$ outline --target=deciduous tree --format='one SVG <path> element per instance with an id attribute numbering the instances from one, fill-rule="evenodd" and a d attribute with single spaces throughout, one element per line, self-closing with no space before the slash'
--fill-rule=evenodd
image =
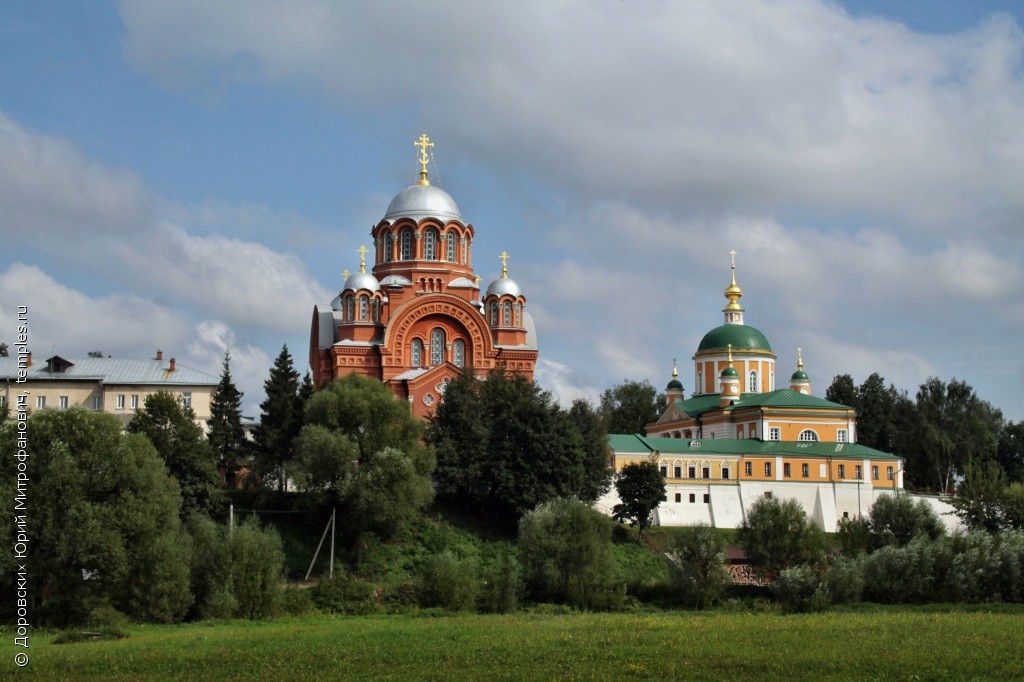
<path id="1" fill-rule="evenodd" d="M 782 569 L 801 564 L 820 563 L 824 557 L 824 533 L 808 519 L 799 503 L 791 499 L 759 498 L 749 508 L 745 519 L 738 531 L 737 538 L 747 553 L 749 562 L 769 576 L 774 576 Z"/>
<path id="2" fill-rule="evenodd" d="M 654 511 L 665 498 L 665 481 L 656 463 L 651 460 L 626 464 L 615 478 L 615 486 L 621 502 L 613 507 L 613 515 L 615 519 L 638 527 L 637 542 L 640 542 L 643 530 L 651 525 Z"/>
<path id="3" fill-rule="evenodd" d="M 211 514 L 221 505 L 221 495 L 217 485 L 216 460 L 211 447 L 203 436 L 202 428 L 196 423 L 193 409 L 184 405 L 180 397 L 162 391 L 146 396 L 143 408 L 137 410 L 126 429 L 130 433 L 138 433 L 147 437 L 163 460 L 172 476 L 177 480 L 181 490 L 183 519 L 192 513 Z"/>
<path id="4" fill-rule="evenodd" d="M 624 434 L 642 434 L 646 425 L 659 417 L 665 406 L 665 400 L 648 381 L 627 381 L 606 390 L 601 394 L 598 412 L 601 416 L 607 433 Z"/>

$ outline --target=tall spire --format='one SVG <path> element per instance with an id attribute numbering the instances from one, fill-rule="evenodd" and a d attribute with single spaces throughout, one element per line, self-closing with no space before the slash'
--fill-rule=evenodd
<path id="1" fill-rule="evenodd" d="M 735 262 L 735 257 L 737 253 L 734 249 L 729 252 L 731 256 L 731 281 L 730 286 L 725 289 L 724 294 L 729 302 L 723 310 L 726 324 L 743 324 L 743 314 L 744 308 L 739 304 L 739 300 L 742 296 L 742 290 L 738 285 L 736 281 L 735 271 L 736 267 Z"/>
<path id="2" fill-rule="evenodd" d="M 677 359 L 673 358 L 673 364 L 672 377 L 677 379 L 679 375 L 676 363 L 676 360 Z"/>
<path id="3" fill-rule="evenodd" d="M 420 138 L 413 145 L 420 148 L 420 155 L 418 160 L 421 164 L 420 177 L 418 184 L 425 186 L 431 185 L 428 178 L 427 164 L 429 160 L 426 149 L 429 147 L 435 147 L 426 134 L 421 134 Z"/>
<path id="4" fill-rule="evenodd" d="M 507 263 L 509 258 L 509 254 L 503 250 L 499 257 L 502 262 L 502 269 L 501 278 L 508 278 Z"/>

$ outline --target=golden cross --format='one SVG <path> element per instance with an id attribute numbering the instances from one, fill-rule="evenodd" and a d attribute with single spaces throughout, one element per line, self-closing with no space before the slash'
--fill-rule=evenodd
<path id="1" fill-rule="evenodd" d="M 346 282 L 350 275 L 350 271 L 346 268 L 342 273 L 343 278 Z"/>
<path id="2" fill-rule="evenodd" d="M 420 179 L 419 184 L 426 185 L 430 184 L 427 178 L 428 172 L 427 170 L 428 156 L 426 151 L 427 147 L 435 147 L 426 134 L 421 134 L 420 139 L 413 144 L 420 149 L 420 156 L 418 160 L 421 164 Z"/>
<path id="3" fill-rule="evenodd" d="M 678 377 L 678 372 L 676 364 L 676 358 L 673 358 L 673 370 L 672 374 L 673 378 Z"/>
<path id="4" fill-rule="evenodd" d="M 735 257 L 737 253 L 734 249 L 729 252 L 731 256 L 731 265 L 734 270 L 735 267 Z"/>
<path id="5" fill-rule="evenodd" d="M 802 348 L 797 347 L 798 357 L 798 369 L 802 369 L 803 365 L 802 358 Z"/>
<path id="6" fill-rule="evenodd" d="M 732 344 L 728 342 L 727 346 L 728 350 L 728 359 L 729 365 L 731 368 L 733 360 L 732 355 Z"/>
<path id="7" fill-rule="evenodd" d="M 361 245 L 361 247 L 357 250 L 360 254 L 361 259 L 360 268 L 360 272 L 365 273 L 365 256 L 368 251 L 367 247 L 365 245 Z"/>
<path id="8" fill-rule="evenodd" d="M 502 262 L 502 278 L 507 278 L 507 261 L 509 258 L 509 254 L 503 250 L 499 256 Z"/>

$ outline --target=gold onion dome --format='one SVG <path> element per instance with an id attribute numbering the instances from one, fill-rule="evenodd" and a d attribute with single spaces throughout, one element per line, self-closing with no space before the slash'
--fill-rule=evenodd
<path id="1" fill-rule="evenodd" d="M 683 391 L 684 389 L 683 385 L 678 379 L 678 371 L 675 359 L 673 361 L 672 380 L 667 385 L 665 390 L 674 391 Z"/>
<path id="2" fill-rule="evenodd" d="M 742 290 L 737 284 L 735 276 L 735 260 L 736 250 L 731 250 L 730 255 L 732 256 L 731 271 L 731 285 L 725 289 L 724 294 L 729 302 L 724 310 L 730 310 L 743 311 L 743 307 L 739 304 L 739 300 L 742 296 Z"/>

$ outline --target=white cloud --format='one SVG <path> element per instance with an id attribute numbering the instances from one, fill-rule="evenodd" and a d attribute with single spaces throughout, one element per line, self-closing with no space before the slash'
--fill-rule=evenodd
<path id="1" fill-rule="evenodd" d="M 581 375 L 570 366 L 541 357 L 538 361 L 535 370 L 535 381 L 544 389 L 550 391 L 557 402 L 562 406 L 568 408 L 575 400 L 584 399 L 596 405 L 602 390 L 592 384 L 588 378 Z"/>
<path id="2" fill-rule="evenodd" d="M 226 352 L 230 353 L 230 369 L 233 381 L 238 389 L 243 392 L 243 413 L 247 416 L 258 417 L 260 413 L 258 405 L 264 399 L 263 382 L 269 375 L 269 369 L 272 363 L 267 353 L 257 346 L 239 340 L 229 326 L 218 320 L 204 320 L 195 327 L 196 338 L 188 344 L 189 355 L 199 368 L 219 377 L 222 371 L 222 365 Z"/>
<path id="3" fill-rule="evenodd" d="M 30 348 L 39 356 L 49 357 L 50 350 L 78 357 L 89 351 L 98 350 L 116 357 L 151 357 L 158 348 L 167 349 L 182 348 L 190 332 L 190 325 L 183 316 L 168 308 L 131 294 L 115 294 L 99 297 L 89 296 L 60 283 L 36 266 L 16 263 L 0 274 L 0 324 L 4 330 L 5 339 L 10 345 L 15 323 L 17 306 L 28 306 Z"/>

